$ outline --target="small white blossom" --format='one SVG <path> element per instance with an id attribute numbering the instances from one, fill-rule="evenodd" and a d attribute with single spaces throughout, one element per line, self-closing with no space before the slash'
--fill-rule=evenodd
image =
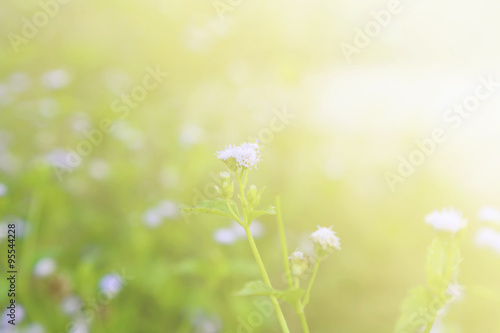
<path id="1" fill-rule="evenodd" d="M 83 304 L 81 299 L 78 296 L 74 295 L 70 295 L 63 299 L 60 305 L 61 306 L 61 310 L 66 314 L 71 315 L 79 313 L 82 309 Z"/>
<path id="2" fill-rule="evenodd" d="M 232 224 L 229 228 L 219 228 L 213 233 L 213 237 L 215 241 L 221 244 L 228 245 L 235 243 L 237 240 L 246 238 L 246 234 L 243 228 L 234 220 Z M 264 233 L 264 227 L 261 222 L 255 219 L 250 226 L 250 231 L 255 238 L 260 238 Z"/>
<path id="3" fill-rule="evenodd" d="M 213 237 L 215 241 L 221 244 L 228 245 L 233 244 L 238 238 L 238 236 L 232 229 L 228 228 L 221 228 L 217 230 L 213 233 Z"/>
<path id="4" fill-rule="evenodd" d="M 304 255 L 304 253 L 299 250 L 297 250 L 293 252 L 289 257 L 290 260 L 304 260 L 308 257 Z"/>
<path id="5" fill-rule="evenodd" d="M 111 298 L 113 297 L 120 292 L 123 286 L 123 281 L 121 277 L 117 274 L 110 274 L 106 275 L 102 278 L 101 279 L 99 283 L 100 290 L 109 297 Z"/>
<path id="6" fill-rule="evenodd" d="M 153 207 L 148 209 L 143 215 L 143 219 L 145 223 L 148 227 L 154 228 L 158 226 L 166 219 L 174 219 L 178 217 L 178 207 L 174 202 L 166 200 L 160 201 L 160 203 Z"/>
<path id="7" fill-rule="evenodd" d="M 52 258 L 43 258 L 39 260 L 38 260 L 35 265 L 33 270 L 33 274 L 37 277 L 41 278 L 46 277 L 52 274 L 56 269 L 57 265 L 54 259 Z"/>
<path id="8" fill-rule="evenodd" d="M 481 208 L 478 214 L 478 218 L 481 220 L 489 222 L 493 222 L 497 224 L 500 224 L 500 210 L 497 209 L 492 207 L 486 206 Z"/>
<path id="9" fill-rule="evenodd" d="M 244 143 L 239 146 L 228 146 L 223 150 L 216 153 L 217 158 L 223 161 L 226 161 L 232 158 L 234 158 L 236 162 L 237 166 L 252 169 L 256 168 L 257 164 L 260 160 L 260 152 L 258 142 L 253 143 Z"/>
<path id="10" fill-rule="evenodd" d="M 481 228 L 478 232 L 476 236 L 476 244 L 478 247 L 482 247 L 489 248 L 496 252 L 499 256 L 500 254 L 500 232 L 497 231 L 491 228 Z"/>
<path id="11" fill-rule="evenodd" d="M 301 251 L 297 250 L 290 255 L 289 259 L 291 263 L 291 269 L 294 275 L 300 277 L 307 269 L 310 265 L 310 261 L 308 257 Z"/>
<path id="12" fill-rule="evenodd" d="M 7 186 L 5 184 L 1 183 L 0 184 L 0 197 L 6 195 L 6 194 L 8 190 Z"/>
<path id="13" fill-rule="evenodd" d="M 8 309 L 4 310 L 2 314 L 1 313 L 0 328 L 0 332 L 3 332 L 3 329 L 7 329 L 8 327 L 12 327 L 12 325 L 7 321 L 14 319 L 9 315 L 13 314 L 12 311 L 15 311 L 15 324 L 18 325 L 24 318 L 26 314 L 24 307 L 16 302 L 15 306 L 15 310 Z"/>
<path id="14" fill-rule="evenodd" d="M 445 209 L 438 211 L 434 211 L 426 216 L 425 219 L 426 223 L 430 225 L 437 231 L 446 231 L 456 233 L 467 225 L 467 220 L 462 218 L 462 213 L 451 207 L 449 210 Z"/>
<path id="15" fill-rule="evenodd" d="M 43 74 L 41 80 L 44 86 L 51 89 L 58 89 L 62 88 L 70 83 L 71 79 L 71 77 L 68 72 L 63 69 L 56 69 L 47 72 Z"/>
<path id="16" fill-rule="evenodd" d="M 340 244 L 340 239 L 336 236 L 336 232 L 331 229 L 334 226 L 326 227 L 322 227 L 318 226 L 318 230 L 311 234 L 311 238 L 314 243 L 320 245 L 324 251 L 331 247 L 335 248 L 339 250 L 341 249 Z"/>

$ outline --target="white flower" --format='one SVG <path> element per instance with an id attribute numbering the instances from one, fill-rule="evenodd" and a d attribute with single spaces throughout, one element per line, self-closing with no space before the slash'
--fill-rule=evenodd
<path id="1" fill-rule="evenodd" d="M 8 189 L 6 185 L 2 183 L 0 183 L 0 197 L 5 195 L 7 193 Z"/>
<path id="2" fill-rule="evenodd" d="M 300 277 L 307 269 L 310 266 L 310 262 L 309 257 L 305 256 L 303 252 L 297 250 L 291 254 L 289 258 L 289 259 L 291 263 L 291 268 L 294 275 Z"/>
<path id="3" fill-rule="evenodd" d="M 234 220 L 232 224 L 229 228 L 219 228 L 213 233 L 213 237 L 215 241 L 221 244 L 228 245 L 235 243 L 237 240 L 246 238 L 246 234 L 243 228 Z M 264 233 L 264 228 L 261 222 L 255 219 L 250 226 L 250 231 L 255 238 L 261 237 Z"/>
<path id="4" fill-rule="evenodd" d="M 481 228 L 478 232 L 476 236 L 476 245 L 479 247 L 484 247 L 489 248 L 493 250 L 498 254 L 500 255 L 500 232 L 497 231 L 491 228 Z"/>
<path id="5" fill-rule="evenodd" d="M 462 213 L 451 207 L 449 210 L 445 209 L 441 211 L 434 211 L 426 216 L 425 219 L 426 223 L 432 226 L 437 231 L 448 231 L 454 233 L 456 233 L 467 225 L 467 220 L 462 218 Z"/>
<path id="6" fill-rule="evenodd" d="M 41 79 L 42 82 L 45 87 L 52 89 L 58 89 L 62 88 L 67 85 L 68 85 L 71 80 L 71 78 L 68 72 L 63 69 L 57 69 L 44 73 Z"/>
<path id="7" fill-rule="evenodd" d="M 216 153 L 217 158 L 223 161 L 226 161 L 232 158 L 234 158 L 236 162 L 237 166 L 252 169 L 256 168 L 257 163 L 260 161 L 260 152 L 257 140 L 255 143 L 244 143 L 239 146 L 228 146 L 223 150 Z"/>
<path id="8" fill-rule="evenodd" d="M 83 303 L 79 297 L 75 295 L 70 295 L 63 299 L 60 305 L 61 306 L 61 310 L 66 314 L 71 315 L 76 314 L 82 310 Z"/>
<path id="9" fill-rule="evenodd" d="M 497 209 L 492 207 L 486 206 L 481 208 L 478 214 L 479 219 L 485 221 L 491 222 L 495 222 L 496 224 L 500 224 L 500 210 Z"/>
<path id="10" fill-rule="evenodd" d="M 293 260 L 297 260 L 301 261 L 307 259 L 307 255 L 306 257 L 303 252 L 299 250 L 295 250 L 289 257 L 289 259 L 293 261 Z"/>
<path id="11" fill-rule="evenodd" d="M 311 238 L 314 243 L 320 245 L 324 251 L 333 247 L 339 250 L 341 249 L 340 245 L 340 241 L 335 232 L 330 229 L 334 226 L 330 226 L 329 228 L 323 227 L 318 226 L 318 230 L 311 234 Z"/>
<path id="12" fill-rule="evenodd" d="M 144 214 L 143 217 L 145 224 L 149 227 L 154 228 L 158 226 L 162 223 L 164 219 L 174 219 L 178 217 L 178 207 L 174 202 L 166 200 L 160 201 L 160 203 L 153 207 L 148 209 Z"/>
<path id="13" fill-rule="evenodd" d="M 106 275 L 102 278 L 101 279 L 99 283 L 100 290 L 109 297 L 111 298 L 113 297 L 120 292 L 123 286 L 123 281 L 121 277 L 117 274 L 110 274 Z"/>
<path id="14" fill-rule="evenodd" d="M 42 278 L 51 275 L 55 270 L 57 266 L 56 261 L 52 258 L 43 258 L 39 260 L 38 260 L 35 265 L 33 270 L 33 274 L 37 277 Z"/>

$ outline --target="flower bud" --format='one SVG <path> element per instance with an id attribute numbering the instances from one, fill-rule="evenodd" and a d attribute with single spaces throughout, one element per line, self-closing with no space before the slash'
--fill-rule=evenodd
<path id="1" fill-rule="evenodd" d="M 263 188 L 259 191 L 258 191 L 256 186 L 255 185 L 251 185 L 248 190 L 246 196 L 248 203 L 250 207 L 255 207 L 258 205 L 259 205 L 262 194 L 265 188 Z"/>
<path id="2" fill-rule="evenodd" d="M 301 277 L 304 272 L 308 269 L 311 263 L 309 257 L 304 255 L 302 251 L 296 250 L 289 258 L 291 264 L 291 268 L 293 275 L 297 277 Z"/>

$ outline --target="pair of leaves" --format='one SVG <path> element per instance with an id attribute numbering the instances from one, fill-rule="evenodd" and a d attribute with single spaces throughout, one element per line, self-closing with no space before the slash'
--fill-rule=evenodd
<path id="1" fill-rule="evenodd" d="M 433 299 L 433 294 L 426 288 L 421 286 L 411 290 L 408 294 L 401 307 L 402 313 L 396 325 L 395 333 L 415 333 L 420 328 L 427 325 L 433 319 L 431 306 Z"/>
<path id="2" fill-rule="evenodd" d="M 196 206 L 192 208 L 188 208 L 185 210 L 213 215 L 216 215 L 230 218 L 234 218 L 233 214 L 229 208 L 225 199 L 219 198 L 213 200 L 206 200 L 198 202 Z M 234 213 L 239 217 L 239 210 L 237 204 L 233 200 L 229 200 L 229 205 Z"/>
<path id="3" fill-rule="evenodd" d="M 283 291 L 275 289 L 265 283 L 261 280 L 254 280 L 246 283 L 242 289 L 235 293 L 235 296 L 274 296 L 283 300 L 289 303 L 296 308 L 297 308 L 303 295 L 305 291 L 301 288 L 293 289 L 288 289 Z"/>
<path id="4" fill-rule="evenodd" d="M 428 249 L 426 269 L 428 285 L 434 294 L 437 295 L 441 294 L 445 288 L 449 285 L 452 280 L 458 273 L 459 266 L 462 260 L 457 242 L 453 239 L 444 239 L 437 237 Z"/>
<path id="5" fill-rule="evenodd" d="M 226 201 L 222 198 L 218 198 L 214 200 L 206 200 L 198 202 L 196 206 L 192 208 L 188 208 L 185 210 L 196 212 L 208 214 L 221 216 L 234 219 L 233 211 L 239 218 L 239 210 L 237 204 L 233 200 L 229 200 L 229 205 L 232 209 L 230 210 Z M 259 210 L 251 210 L 248 215 L 249 221 L 252 221 L 256 218 L 263 215 L 272 215 L 276 214 L 275 208 L 272 206 L 268 206 L 264 208 Z"/>

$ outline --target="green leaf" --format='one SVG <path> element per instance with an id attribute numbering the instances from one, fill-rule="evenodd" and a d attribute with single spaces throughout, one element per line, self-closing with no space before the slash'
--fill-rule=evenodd
<path id="1" fill-rule="evenodd" d="M 411 290 L 402 304 L 401 309 L 401 315 L 396 325 L 395 332 L 398 333 L 414 333 L 421 327 L 427 325 L 433 318 L 432 308 L 431 306 L 433 299 L 433 294 L 426 288 L 421 286 Z"/>
<path id="2" fill-rule="evenodd" d="M 275 207 L 271 205 L 259 210 L 252 210 L 249 214 L 249 221 L 253 221 L 256 218 L 263 215 L 275 215 L 276 213 Z"/>
<path id="3" fill-rule="evenodd" d="M 266 284 L 261 280 L 254 280 L 256 281 L 251 281 L 246 283 L 244 287 L 242 289 L 235 293 L 235 296 L 251 296 L 255 295 L 270 296 L 274 295 L 275 296 L 280 294 L 281 292 L 271 287 Z"/>
<path id="4" fill-rule="evenodd" d="M 298 289 L 289 289 L 282 292 L 278 295 L 279 298 L 287 302 L 297 309 L 300 303 L 300 301 L 302 297 L 305 292 L 305 290 L 301 288 L 296 288 Z"/>
<path id="5" fill-rule="evenodd" d="M 442 290 L 450 281 L 446 281 L 446 273 L 447 253 L 445 244 L 440 238 L 436 238 L 429 247 L 427 255 L 426 271 L 427 275 L 427 282 L 432 291 L 435 295 L 439 294 Z"/>
<path id="6" fill-rule="evenodd" d="M 209 200 L 201 201 L 197 203 L 196 207 L 185 209 L 188 210 L 208 214 L 222 216 L 230 218 L 234 218 L 234 216 L 229 209 L 227 204 L 224 199 L 219 198 L 215 200 Z M 235 214 L 239 217 L 239 211 L 237 206 L 234 201 L 230 200 L 229 202 L 230 206 Z"/>

